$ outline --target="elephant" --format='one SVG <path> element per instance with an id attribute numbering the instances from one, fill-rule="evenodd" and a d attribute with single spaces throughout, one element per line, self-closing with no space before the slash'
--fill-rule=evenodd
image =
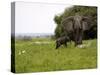
<path id="1" fill-rule="evenodd" d="M 67 48 L 67 42 L 70 41 L 71 41 L 69 37 L 67 36 L 61 36 L 63 37 L 59 37 L 56 41 L 56 49 L 60 47 L 61 45 L 65 45 Z"/>
<path id="2" fill-rule="evenodd" d="M 65 34 L 66 32 L 68 36 L 72 39 L 73 39 L 73 40 L 75 44 L 75 46 L 80 45 L 82 45 L 83 32 L 90 29 L 91 25 L 90 23 L 91 21 L 89 17 L 87 17 L 76 14 L 76 15 L 68 17 L 64 19 L 62 19 L 61 24 Z"/>

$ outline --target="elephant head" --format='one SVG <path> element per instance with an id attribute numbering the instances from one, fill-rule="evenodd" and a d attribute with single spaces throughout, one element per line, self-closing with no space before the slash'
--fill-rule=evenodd
<path id="1" fill-rule="evenodd" d="M 62 26 L 65 32 L 68 32 L 66 33 L 70 36 L 71 35 L 72 36 L 75 43 L 75 47 L 76 46 L 80 44 L 82 44 L 83 31 L 88 30 L 90 28 L 90 24 L 89 26 L 90 21 L 88 17 L 81 16 L 79 15 L 74 15 L 76 16 L 71 16 L 66 18 L 61 21 Z"/>

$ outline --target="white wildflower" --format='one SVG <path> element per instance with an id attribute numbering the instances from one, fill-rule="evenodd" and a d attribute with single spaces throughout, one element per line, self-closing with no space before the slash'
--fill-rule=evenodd
<path id="1" fill-rule="evenodd" d="M 23 50 L 22 53 L 25 53 L 27 51 Z"/>

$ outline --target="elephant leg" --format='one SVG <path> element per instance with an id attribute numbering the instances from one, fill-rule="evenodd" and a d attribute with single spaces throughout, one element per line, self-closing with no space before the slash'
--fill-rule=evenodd
<path id="1" fill-rule="evenodd" d="M 66 46 L 64 47 L 67 47 L 67 43 L 63 44 Z"/>
<path id="2" fill-rule="evenodd" d="M 56 49 L 57 49 L 61 46 L 60 45 L 57 41 L 56 45 Z"/>
<path id="3" fill-rule="evenodd" d="M 58 48 L 58 44 L 56 44 L 56 50 Z"/>
<path id="4" fill-rule="evenodd" d="M 56 50 L 58 47 L 58 45 L 56 45 Z"/>

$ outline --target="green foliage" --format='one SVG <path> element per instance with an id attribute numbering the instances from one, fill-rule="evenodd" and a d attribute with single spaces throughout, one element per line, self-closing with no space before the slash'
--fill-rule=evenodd
<path id="1" fill-rule="evenodd" d="M 59 16 L 56 15 L 54 19 L 54 20 L 57 25 L 56 29 L 55 30 L 55 34 L 56 32 L 55 36 L 58 37 L 62 35 L 63 31 L 61 24 L 62 16 L 61 15 Z"/>
<path id="2" fill-rule="evenodd" d="M 54 34 L 58 37 L 62 35 L 63 31 L 62 27 L 60 26 L 58 26 L 55 31 L 56 34 Z"/>
<path id="3" fill-rule="evenodd" d="M 60 15 L 58 16 L 56 15 L 54 19 L 54 20 L 57 25 L 57 26 L 55 30 L 55 36 L 56 38 L 61 36 L 64 32 L 62 29 L 61 24 L 62 19 L 65 19 L 66 17 L 73 16 L 77 13 L 77 14 L 88 17 L 91 19 L 91 26 L 94 26 L 92 27 L 91 28 L 89 32 L 91 32 L 96 33 L 90 37 L 96 38 L 97 34 L 97 7 L 87 6 L 73 6 L 69 8 L 66 8 L 64 12 Z M 87 35 L 86 34 L 86 36 L 87 36 Z"/>
<path id="4" fill-rule="evenodd" d="M 55 22 L 60 25 L 62 18 L 62 16 L 60 15 L 56 15 L 54 19 Z"/>
<path id="5" fill-rule="evenodd" d="M 92 40 L 83 41 L 84 44 L 89 44 L 89 46 L 85 48 L 80 48 L 74 47 L 74 43 L 72 41 L 71 45 L 70 43 L 68 43 L 68 47 L 67 48 L 63 46 L 62 46 L 58 49 L 56 51 L 55 46 L 55 41 L 49 38 L 35 38 L 33 39 L 31 40 L 33 41 L 28 41 L 16 40 L 15 47 L 15 65 L 16 73 L 32 72 L 47 71 L 65 70 L 70 70 L 81 69 L 96 68 L 97 66 L 97 44 L 96 39 Z M 44 41 L 46 42 L 50 42 L 47 44 L 42 44 Z M 36 42 L 40 42 L 42 43 L 40 44 L 38 43 L 34 43 Z"/>

